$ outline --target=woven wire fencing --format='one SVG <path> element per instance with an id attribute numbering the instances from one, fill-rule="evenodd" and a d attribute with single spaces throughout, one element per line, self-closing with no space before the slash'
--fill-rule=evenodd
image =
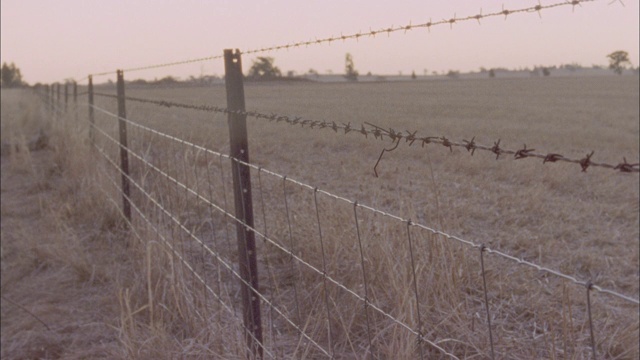
<path id="1" fill-rule="evenodd" d="M 493 152 L 497 158 L 505 154 L 580 165 L 583 171 L 593 165 L 622 172 L 637 172 L 637 163 L 595 164 L 589 156 L 572 159 L 554 153 L 532 153 L 533 149 L 503 149 L 498 139 L 493 146 L 476 144 L 474 139 L 451 140 L 443 136 L 420 136 L 411 131 L 400 132 L 372 124 L 362 125 L 224 108 L 88 91 L 80 94 L 95 96 L 97 100 L 81 103 L 78 125 L 89 133 L 97 170 L 109 183 L 103 190 L 117 207 L 130 203 L 130 218 L 123 210 L 131 236 L 159 250 L 151 261 L 166 269 L 167 279 L 183 292 L 184 315 L 214 332 L 216 353 L 246 352 L 248 357 L 281 358 L 562 358 L 636 358 L 639 350 L 619 344 L 617 338 L 638 336 L 638 299 L 573 273 L 552 268 L 539 261 L 528 260 L 442 230 L 437 221 L 404 218 L 381 206 L 356 201 L 357 195 L 343 195 L 324 190 L 321 185 L 296 180 L 296 174 L 287 174 L 231 157 L 228 150 L 228 116 L 237 115 L 254 118 L 276 126 L 279 121 L 304 128 L 365 135 L 365 140 L 383 138 L 392 144 L 426 144 Z M 240 165 L 250 170 L 254 220 L 252 226 L 237 217 L 234 194 L 233 172 Z M 258 287 L 242 274 L 241 255 L 238 245 L 240 231 L 254 234 Z M 66 112 L 60 97 L 46 89 L 43 98 L 56 114 Z M 245 288 L 259 305 L 259 311 L 242 306 Z M 117 100 L 127 101 L 127 117 L 119 117 Z M 428 25 L 453 24 L 483 16 L 449 20 Z M 120 124 L 126 124 L 128 144 L 122 144 Z M 122 171 L 122 152 L 128 156 L 128 171 Z M 301 43 L 264 50 L 275 50 L 313 44 Z M 82 114 L 85 109 L 95 115 L 91 121 Z M 246 320 L 259 318 L 259 329 Z M 125 180 L 129 185 L 128 194 L 122 190 Z M 487 16 L 508 15 L 515 12 L 501 12 Z M 346 39 L 331 38 L 318 43 Z M 388 31 L 412 30 L 400 27 Z M 355 40 L 363 34 L 348 35 Z"/>
<path id="2" fill-rule="evenodd" d="M 259 287 L 262 333 L 260 352 L 267 358 L 367 358 L 387 358 L 397 356 L 404 358 L 537 357 L 588 358 L 602 353 L 612 357 L 632 354 L 632 349 L 612 349 L 608 343 L 623 331 L 637 331 L 637 299 L 564 273 L 510 255 L 353 200 L 246 162 L 252 173 L 255 223 L 250 229 L 257 239 Z M 120 144 L 116 99 L 105 96 L 90 107 L 96 115 L 94 124 L 79 119 L 92 135 L 98 170 L 111 186 L 104 189 L 117 207 L 121 208 L 123 175 L 131 182 L 129 200 L 133 215 L 129 225 L 134 237 L 159 245 L 166 258 L 158 260 L 180 276 L 194 316 L 204 323 L 217 322 L 228 332 L 219 341 L 224 353 L 227 340 L 236 337 L 240 343 L 246 332 L 240 293 L 242 285 L 248 285 L 239 273 L 236 225 L 248 226 L 235 217 L 232 177 L 232 157 L 210 148 L 210 144 L 200 144 L 153 127 L 154 116 L 136 119 L 137 108 L 126 119 L 129 145 L 125 148 Z M 215 121 L 210 126 L 212 142 L 226 138 L 226 114 L 224 110 L 204 113 Z M 129 174 L 122 173 L 119 156 L 123 148 L 129 156 Z M 171 117 L 194 116 L 194 109 L 184 109 Z M 156 111 L 159 118 L 163 110 L 155 104 L 141 104 Z"/>

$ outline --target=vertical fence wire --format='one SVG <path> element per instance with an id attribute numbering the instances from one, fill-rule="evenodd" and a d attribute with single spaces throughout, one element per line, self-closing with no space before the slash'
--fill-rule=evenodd
<path id="1" fill-rule="evenodd" d="M 298 325 L 302 324 L 302 317 L 301 317 L 299 301 L 297 285 L 298 281 L 298 273 L 295 262 L 293 256 L 296 253 L 295 248 L 294 238 L 293 236 L 291 222 L 288 203 L 287 199 L 286 182 L 286 175 L 283 179 L 283 196 L 286 214 L 290 244 L 290 250 L 291 254 L 290 259 L 290 270 L 293 277 L 293 288 L 294 294 L 295 308 L 297 319 L 297 323 Z"/>
<path id="2" fill-rule="evenodd" d="M 275 297 L 279 297 L 279 292 L 277 283 L 273 274 L 273 270 L 270 263 L 270 256 L 267 254 L 263 254 L 263 258 L 265 262 L 267 271 L 267 278 L 269 281 L 269 285 L 271 289 L 269 293 L 269 300 L 273 303 L 275 303 Z M 266 211 L 264 197 L 264 189 L 262 183 L 262 178 L 261 174 L 262 170 L 259 166 L 257 170 L 258 180 L 258 184 L 260 195 L 261 211 L 263 216 L 264 234 L 265 238 L 269 236 L 267 222 Z M 271 341 L 272 347 L 277 343 L 273 311 L 273 307 L 269 307 L 269 328 Z M 274 351 L 277 360 L 278 352 Z"/>
<path id="3" fill-rule="evenodd" d="M 409 248 L 411 269 L 412 269 L 413 282 L 413 286 L 416 300 L 416 314 L 418 326 L 417 333 L 417 343 L 420 355 L 420 359 L 424 359 L 422 344 L 422 324 L 420 308 L 420 301 L 417 282 L 418 283 L 416 272 L 414 256 L 410 228 L 412 224 L 411 220 L 407 220 L 407 237 Z"/>
<path id="4" fill-rule="evenodd" d="M 327 331 L 329 339 L 329 346 L 331 357 L 335 357 L 334 348 L 334 340 L 332 336 L 331 321 L 331 317 L 328 300 L 326 262 L 324 251 L 323 236 L 317 197 L 318 188 L 314 188 L 314 202 L 318 227 L 318 233 L 320 244 L 322 259 L 322 272 L 324 292 L 324 299 L 327 315 Z M 360 252 L 360 259 L 363 275 L 365 294 L 363 302 L 367 324 L 367 332 L 369 343 L 369 351 L 373 354 L 373 343 L 370 320 L 368 311 L 370 306 L 370 296 L 368 287 L 367 274 L 365 263 L 365 259 L 357 211 L 358 203 L 354 201 L 354 215 L 357 239 Z M 187 162 L 189 159 L 189 153 L 185 152 L 183 160 L 183 164 L 182 173 L 175 164 L 176 176 L 176 180 L 172 181 L 178 186 L 178 173 L 184 174 L 184 196 L 177 186 L 174 186 L 177 199 L 181 198 L 185 199 L 185 206 L 191 209 L 190 200 L 190 193 L 189 188 L 195 188 L 196 193 L 200 192 L 198 187 L 199 181 L 196 167 L 198 156 L 196 153 L 193 168 L 195 185 L 190 185 L 187 167 Z M 422 343 L 422 327 L 420 309 L 420 302 L 419 293 L 417 287 L 417 279 L 412 238 L 410 229 L 413 224 L 410 220 L 406 220 L 407 226 L 407 238 L 411 260 L 411 268 L 413 275 L 414 289 L 416 300 L 416 307 L 418 324 L 417 337 L 420 354 L 420 358 L 424 358 Z M 480 258 L 481 272 L 483 280 L 484 300 L 487 317 L 490 345 L 491 347 L 491 358 L 495 360 L 495 353 L 493 335 L 485 269 L 484 264 L 483 254 L 487 249 L 483 244 L 480 248 Z M 285 175 L 283 178 L 283 190 L 285 207 L 289 231 L 289 238 L 291 245 L 290 252 L 292 268 L 292 272 L 295 276 L 296 272 L 293 272 L 294 260 L 296 265 L 300 263 L 297 257 L 294 257 L 295 251 L 295 246 L 291 221 L 291 217 L 287 197 L 286 181 L 288 180 Z M 596 357 L 596 346 L 591 309 L 590 292 L 594 286 L 589 282 L 587 285 L 587 305 L 589 326 L 591 341 L 591 347 L 594 360 Z M 184 247 L 186 241 L 184 238 L 187 233 L 196 233 L 195 227 L 188 232 L 182 231 L 178 228 L 187 224 L 185 223 L 177 226 L 171 226 L 171 232 L 177 231 L 182 238 L 179 243 L 182 248 L 182 259 L 190 259 Z M 267 225 L 262 182 L 260 175 L 262 171 L 258 167 L 258 176 L 265 231 L 265 237 L 267 237 Z M 203 282 L 204 288 L 207 288 L 206 280 L 206 276 L 198 275 L 197 268 L 193 266 L 186 266 L 194 279 L 194 285 L 197 281 L 196 278 Z M 225 206 L 225 211 L 227 211 L 226 198 L 225 180 L 222 163 L 222 154 L 219 159 Z M 174 209 L 171 213 L 178 213 L 182 206 L 174 201 L 167 199 L 167 207 L 171 208 L 172 203 Z M 298 324 L 300 327 L 303 323 L 298 304 L 298 300 L 296 295 L 296 310 L 298 318 Z M 183 139 L 180 143 L 173 143 L 174 147 L 184 148 L 187 144 Z M 272 314 L 275 302 L 270 298 L 267 304 Z M 165 218 L 170 221 L 173 220 L 168 213 Z M 227 237 L 229 241 L 228 227 L 225 226 Z M 173 154 L 180 153 L 179 149 L 174 149 Z M 222 288 L 221 281 L 218 281 L 219 289 Z M 205 268 L 204 259 L 202 263 L 204 274 Z M 210 184 L 209 189 L 211 195 L 213 193 Z M 183 265 L 184 261 L 175 260 Z M 273 327 L 273 320 L 271 316 L 270 322 Z M 180 259 L 180 255 L 174 252 L 173 255 L 177 255 Z M 229 220 L 225 215 L 225 223 Z M 173 242 L 177 238 L 172 235 Z M 212 214 L 212 207 L 208 205 Z M 213 234 L 215 238 L 215 230 L 212 230 Z M 272 334 L 272 343 L 275 342 Z M 203 250 L 205 245 L 201 243 Z M 222 295 L 221 290 L 217 294 Z M 139 212 L 136 206 L 135 211 Z M 373 309 L 378 310 L 374 305 Z M 209 179 L 209 174 L 207 171 L 207 176 Z M 195 201 L 197 207 L 198 200 Z M 301 330 L 301 335 L 305 333 Z M 210 199 L 213 200 L 213 194 Z M 168 199 L 173 196 L 167 196 Z"/>
<path id="5" fill-rule="evenodd" d="M 594 333 L 592 315 L 590 294 L 593 284 L 589 281 L 586 286 L 586 295 L 588 315 L 588 318 L 590 334 L 591 345 L 593 358 L 595 360 L 597 359 L 596 346 L 595 338 Z"/>
<path id="6" fill-rule="evenodd" d="M 367 276 L 367 272 L 365 266 L 364 254 L 362 244 L 360 232 L 360 227 L 358 221 L 357 210 L 358 204 L 356 200 L 353 205 L 354 218 L 356 230 L 357 240 L 359 248 L 360 260 L 362 270 L 364 290 L 365 290 L 364 303 L 364 307 L 366 322 L 368 343 L 369 347 L 368 349 L 369 353 L 373 355 L 374 351 L 372 341 L 371 328 L 369 314 L 369 294 Z"/>
<path id="7" fill-rule="evenodd" d="M 321 250 L 323 287 L 324 299 L 327 316 L 327 328 L 329 344 L 329 348 L 331 355 L 331 359 L 335 358 L 334 342 L 331 324 L 331 314 L 329 304 L 329 297 L 327 285 L 327 270 L 323 237 L 322 228 L 320 219 L 320 215 L 317 197 L 318 190 L 317 186 L 314 190 L 314 203 L 318 228 L 318 236 Z"/>
<path id="8" fill-rule="evenodd" d="M 485 303 L 485 308 L 487 316 L 488 328 L 490 342 L 491 356 L 492 359 L 495 359 L 495 355 L 493 338 L 491 322 L 491 315 L 489 307 L 488 293 L 487 291 L 486 274 L 484 264 L 484 252 L 486 248 L 484 244 L 480 246 L 480 255 L 481 271 L 483 280 L 483 284 Z"/>

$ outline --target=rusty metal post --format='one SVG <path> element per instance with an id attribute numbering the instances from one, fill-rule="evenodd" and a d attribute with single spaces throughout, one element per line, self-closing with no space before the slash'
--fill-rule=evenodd
<path id="1" fill-rule="evenodd" d="M 129 201 L 130 197 L 129 168 L 128 155 L 127 132 L 126 124 L 125 93 L 123 70 L 117 70 L 117 92 L 118 114 L 120 149 L 121 173 L 123 200 L 123 212 L 127 220 L 131 223 L 131 206 Z"/>
<path id="2" fill-rule="evenodd" d="M 249 162 L 247 131 L 246 123 L 245 104 L 241 58 L 241 54 L 237 49 L 235 53 L 230 49 L 225 49 L 224 53 L 225 65 L 225 75 L 228 115 L 228 121 L 230 137 L 230 149 L 235 205 L 235 215 L 238 220 L 236 225 L 238 246 L 239 269 L 242 279 L 241 290 L 243 305 L 243 317 L 249 353 L 249 358 L 263 358 L 263 346 L 258 277 L 255 242 L 255 233 L 248 228 L 254 228 L 253 209 L 250 175 L 250 168 L 236 161 Z"/>
<path id="3" fill-rule="evenodd" d="M 89 120 L 90 124 L 89 133 L 90 140 L 93 145 L 94 142 L 94 130 L 95 122 L 94 107 L 93 109 L 94 103 L 94 99 L 93 86 L 92 77 L 90 74 L 88 77 L 88 97 L 89 109 L 88 107 L 89 113 Z"/>

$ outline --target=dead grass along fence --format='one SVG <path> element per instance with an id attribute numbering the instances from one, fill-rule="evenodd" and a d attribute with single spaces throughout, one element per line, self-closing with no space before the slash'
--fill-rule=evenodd
<path id="1" fill-rule="evenodd" d="M 295 356 L 340 358 L 346 354 L 384 358 L 404 351 L 403 356 L 425 358 L 439 357 L 464 358 L 475 355 L 497 358 L 511 355 L 509 340 L 530 343 L 536 356 L 551 357 L 561 349 L 566 356 L 586 357 L 586 350 L 596 359 L 604 342 L 598 335 L 618 328 L 614 322 L 633 327 L 633 322 L 598 310 L 594 315 L 593 293 L 601 294 L 625 309 L 637 309 L 638 300 L 584 280 L 397 216 L 339 196 L 251 164 L 248 158 L 240 160 L 247 143 L 228 156 L 144 125 L 126 117 L 123 72 L 118 72 L 117 114 L 94 104 L 91 77 L 89 84 L 89 124 L 95 149 L 117 173 L 115 177 L 102 169 L 112 186 L 109 197 L 116 203 L 114 193 L 123 197 L 119 206 L 132 234 L 143 240 L 145 232 L 153 234 L 190 279 L 190 291 L 199 290 L 199 299 L 193 297 L 195 315 L 209 321 L 207 314 L 214 303 L 226 312 L 227 319 L 246 337 L 248 357 L 286 357 Z M 521 319 L 523 309 L 505 309 L 492 306 L 505 296 L 500 289 L 514 276 L 522 279 L 522 284 L 511 290 L 513 296 L 561 297 L 561 309 L 525 309 L 523 313 L 547 314 L 540 326 L 530 318 Z M 227 115 L 231 123 L 245 120 L 244 97 L 223 108 L 199 109 Z M 247 221 L 249 188 L 259 195 L 256 224 Z M 65 112 L 61 99 L 44 90 L 45 103 L 59 116 Z M 96 112 L 118 122 L 117 136 L 110 132 L 110 124 L 96 122 Z M 243 235 L 264 240 L 242 254 Z M 397 253 L 397 263 L 375 257 L 384 251 Z M 270 221 L 272 203 L 280 202 L 281 217 Z M 295 222 L 292 214 L 314 214 L 306 223 Z M 239 53 L 229 52 L 231 61 L 241 75 Z M 316 252 L 300 248 L 300 238 L 309 239 Z M 155 147 L 166 148 L 165 158 L 150 155 Z M 234 213 L 231 208 L 227 189 L 234 188 Z M 342 224 L 344 229 L 326 229 L 325 222 Z M 431 307 L 434 303 L 456 304 L 455 308 Z M 390 228 L 385 239 L 379 227 L 382 223 Z M 259 179 L 251 186 L 240 175 Z M 255 256 L 255 269 L 251 271 L 249 254 Z M 521 324 L 534 322 L 533 329 L 522 329 Z M 379 273 L 391 289 L 380 286 Z M 441 289 L 430 288 L 430 284 L 449 284 Z M 270 224 L 287 224 L 281 228 L 269 230 Z M 128 144 L 127 127 L 135 140 Z M 402 341 L 388 334 L 405 334 Z M 232 251 L 234 241 L 239 243 L 237 252 Z M 323 199 L 337 204 L 323 206 Z M 237 304 L 244 303 L 240 317 Z M 236 236 L 227 227 L 235 225 Z M 241 76 L 235 86 L 243 86 Z M 353 241 L 344 245 L 345 236 Z M 582 296 L 582 304 L 573 302 Z M 309 323 L 320 318 L 322 323 Z"/>
<path id="2" fill-rule="evenodd" d="M 557 154 L 535 154 L 532 149 L 502 149 L 499 139 L 493 146 L 478 145 L 473 140 L 453 141 L 443 137 L 420 136 L 374 126 L 354 128 L 350 125 L 245 111 L 242 87 L 241 52 L 226 50 L 224 55 L 130 68 L 128 72 L 224 58 L 227 83 L 227 108 L 190 106 L 194 110 L 225 114 L 230 123 L 231 154 L 226 155 L 139 123 L 126 116 L 125 101 L 145 102 L 161 106 L 174 106 L 178 104 L 125 96 L 123 71 L 118 71 L 117 95 L 108 95 L 117 100 L 117 114 L 95 104 L 93 85 L 93 77 L 113 72 L 89 75 L 88 103 L 90 138 L 108 168 L 99 168 L 112 186 L 104 192 L 121 210 L 132 234 L 143 242 L 151 233 L 187 281 L 180 283 L 192 304 L 188 315 L 209 323 L 213 318 L 242 335 L 248 357 L 287 358 L 291 357 L 338 358 L 349 356 L 384 358 L 554 357 L 575 358 L 634 355 L 633 349 L 611 350 L 609 338 L 627 331 L 638 333 L 637 321 L 625 315 L 638 312 L 638 299 L 579 278 L 400 217 L 317 188 L 252 164 L 249 159 L 245 120 L 247 116 L 388 139 L 398 146 L 400 142 L 464 147 L 470 152 L 482 150 L 500 154 L 579 164 L 584 172 L 591 165 L 627 172 L 638 172 L 638 164 L 604 164 L 592 162 L 590 153 L 581 159 L 569 159 Z M 244 52 L 248 54 L 280 50 L 436 26 L 520 13 L 537 12 L 551 7 L 579 5 L 585 1 L 574 1 L 451 19 L 268 47 Z M 59 84 L 41 89 L 47 107 L 59 117 L 68 110 L 68 85 L 64 85 L 64 107 Z M 522 308 L 523 299 L 535 297 L 538 308 Z M 523 344 L 532 351 L 513 354 L 513 343 Z M 97 121 L 95 113 L 118 124 Z M 77 104 L 77 85 L 73 82 L 73 101 Z M 396 261 L 376 255 L 393 253 Z M 224 353 L 227 345 L 223 340 L 217 344 Z M 161 156 L 154 155 L 157 147 L 165 149 Z M 235 194 L 232 212 L 229 189 Z M 607 309 L 612 302 L 620 312 Z M 292 215 L 307 214 L 303 220 Z M 259 199 L 254 207 L 253 194 Z M 337 228 L 325 224 L 341 224 Z"/>

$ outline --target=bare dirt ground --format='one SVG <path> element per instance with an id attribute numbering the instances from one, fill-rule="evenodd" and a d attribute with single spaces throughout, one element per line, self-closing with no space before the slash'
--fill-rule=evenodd
<path id="1" fill-rule="evenodd" d="M 12 158 L 18 154 L 1 156 L 1 207 L 2 257 L 1 355 L 2 359 L 93 359 L 118 357 L 119 341 L 117 327 L 118 306 L 113 282 L 105 266 L 109 261 L 110 255 L 103 246 L 95 246 L 90 227 L 59 220 L 67 209 L 59 208 L 62 182 L 60 174 L 52 160 L 53 153 L 50 149 L 21 155 L 28 157 L 29 161 Z M 79 240 L 66 247 L 59 247 L 61 237 L 71 237 Z M 78 250 L 86 255 L 81 261 L 69 261 Z"/>

